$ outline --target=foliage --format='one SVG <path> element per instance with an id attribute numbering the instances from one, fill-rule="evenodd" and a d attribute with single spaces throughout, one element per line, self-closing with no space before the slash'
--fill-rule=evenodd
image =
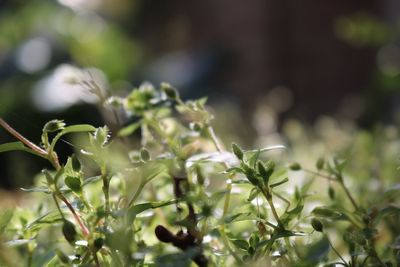
<path id="1" fill-rule="evenodd" d="M 53 167 L 42 171 L 36 179 L 36 187 L 22 189 L 33 194 L 28 203 L 14 210 L 1 210 L 0 223 L 0 263 L 9 266 L 187 266 L 195 264 L 199 266 L 317 266 L 398 266 L 400 262 L 399 242 L 400 238 L 398 195 L 399 188 L 394 179 L 375 180 L 376 188 L 364 188 L 373 180 L 364 177 L 373 176 L 366 165 L 360 172 L 363 178 L 349 172 L 358 169 L 350 162 L 367 163 L 369 158 L 349 158 L 348 162 L 338 158 L 317 160 L 314 169 L 305 168 L 302 163 L 277 160 L 271 152 L 284 149 L 283 145 L 246 151 L 236 144 L 232 144 L 232 152 L 225 151 L 211 124 L 213 116 L 206 110 L 206 98 L 183 102 L 176 89 L 164 82 L 158 90 L 146 82 L 123 98 L 113 97 L 100 103 L 108 109 L 123 110 L 131 117 L 131 123 L 121 128 L 118 133 L 111 133 L 107 126 L 69 125 L 60 120 L 52 120 L 43 127 L 40 146 L 30 142 L 0 118 L 0 125 L 16 137 L 19 141 L 0 145 L 0 153 L 15 150 L 27 152 L 48 160 Z M 64 163 L 57 156 L 57 143 L 67 135 L 80 135 L 74 144 L 77 149 Z M 134 136 L 140 135 L 140 145 L 136 145 Z M 302 179 L 294 186 L 291 179 Z"/>

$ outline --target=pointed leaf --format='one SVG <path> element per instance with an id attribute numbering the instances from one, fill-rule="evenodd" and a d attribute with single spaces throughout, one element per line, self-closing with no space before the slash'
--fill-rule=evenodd
<path id="1" fill-rule="evenodd" d="M 1 152 L 18 151 L 22 151 L 45 158 L 45 156 L 34 151 L 27 147 L 21 142 L 17 141 L 18 142 L 12 142 L 1 144 L 0 145 L 0 154 Z"/>
<path id="2" fill-rule="evenodd" d="M 133 123 L 123 128 L 118 132 L 118 136 L 122 137 L 127 136 L 132 134 L 141 127 L 142 123 L 141 119 L 140 121 Z"/>

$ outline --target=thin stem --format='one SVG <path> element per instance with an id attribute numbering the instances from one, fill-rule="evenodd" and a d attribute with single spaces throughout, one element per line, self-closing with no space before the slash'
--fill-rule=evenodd
<path id="1" fill-rule="evenodd" d="M 95 264 L 96 267 L 100 267 L 101 266 L 99 260 L 97 256 L 97 252 L 94 250 L 92 250 L 93 257 Z"/>
<path id="2" fill-rule="evenodd" d="M 222 240 L 224 244 L 225 247 L 234 258 L 239 264 L 243 264 L 243 261 L 241 259 L 230 246 L 229 241 L 225 233 L 225 228 L 223 223 L 221 226 L 221 228 Z"/>
<path id="3" fill-rule="evenodd" d="M 352 196 L 350 192 L 342 180 L 339 180 L 339 182 L 346 194 L 349 199 L 356 210 L 359 210 L 359 208 L 356 202 Z"/>
<path id="4" fill-rule="evenodd" d="M 303 169 L 303 171 L 307 172 L 316 176 L 318 176 L 325 179 L 332 181 L 339 181 L 335 178 L 330 176 L 324 175 L 318 172 L 313 171 L 308 169 Z"/>
<path id="5" fill-rule="evenodd" d="M 1 126 L 12 135 L 17 139 L 19 140 L 28 147 L 32 149 L 34 151 L 42 156 L 48 156 L 48 155 L 47 151 L 46 151 L 35 144 L 23 136 L 17 131 L 13 128 L 1 117 L 0 118 L 0 126 Z"/>
<path id="6" fill-rule="evenodd" d="M 335 181 L 339 183 L 345 192 L 345 193 L 356 210 L 360 209 L 359 208 L 355 200 L 348 189 L 345 185 L 342 179 L 335 178 L 330 176 L 324 175 L 318 172 L 315 172 L 311 170 L 305 169 L 302 170 L 306 172 L 307 172 L 319 177 L 327 179 L 330 181 Z"/>
<path id="7" fill-rule="evenodd" d="M 138 188 L 135 193 L 134 195 L 131 199 L 128 204 L 128 207 L 131 207 L 135 202 L 139 196 L 143 189 L 146 183 L 141 181 Z"/>
<path id="8" fill-rule="evenodd" d="M 110 214 L 110 209 L 109 192 L 109 182 L 107 178 L 107 173 L 106 168 L 104 164 L 102 164 L 101 169 L 101 175 L 103 183 L 103 191 L 105 198 L 105 207 L 106 217 L 107 219 L 109 212 Z"/>
<path id="9" fill-rule="evenodd" d="M 228 178 L 226 182 L 226 189 L 225 196 L 223 214 L 224 218 L 227 213 L 229 208 L 230 198 L 232 188 L 231 179 L 233 176 L 233 174 L 228 176 Z M 223 152 L 222 146 L 219 141 L 216 135 L 212 126 L 211 125 L 207 125 L 206 129 L 209 136 L 218 152 Z M 230 167 L 228 163 L 224 161 L 223 164 L 227 169 Z"/>
<path id="10" fill-rule="evenodd" d="M 57 208 L 62 218 L 65 219 L 65 217 L 61 209 L 56 197 L 54 193 L 53 192 L 52 196 L 56 205 Z"/>
<path id="11" fill-rule="evenodd" d="M 230 199 L 232 187 L 231 179 L 233 176 L 233 174 L 228 176 L 228 178 L 226 182 L 226 189 L 224 202 L 222 219 L 224 219 L 229 209 Z M 239 264 L 242 264 L 243 262 L 240 258 L 232 249 L 229 244 L 229 242 L 225 232 L 225 227 L 222 223 L 221 228 L 222 239 L 225 246 L 229 252 L 235 259 Z M 209 136 L 218 152 L 223 152 L 223 150 L 221 145 L 211 125 L 207 125 L 206 129 Z M 230 167 L 228 163 L 227 162 L 223 162 L 224 166 L 228 169 Z"/>
<path id="12" fill-rule="evenodd" d="M 73 215 L 73 216 L 79 225 L 82 232 L 84 236 L 88 236 L 89 235 L 89 231 L 86 226 L 85 226 L 76 212 L 72 206 L 69 202 L 63 195 L 59 194 L 58 195 L 58 196 L 64 203 L 66 205 Z"/>
<path id="13" fill-rule="evenodd" d="M 327 239 L 330 246 L 337 256 L 342 260 L 346 267 L 347 265 L 348 267 L 348 265 L 344 259 L 340 254 L 335 248 L 331 242 L 328 236 L 327 235 Z"/>
<path id="14" fill-rule="evenodd" d="M 262 188 L 260 188 L 262 193 L 268 202 L 271 209 L 272 213 L 280 228 L 284 229 L 284 227 L 278 215 L 272 200 L 272 195 L 268 192 L 266 191 Z"/>
<path id="15" fill-rule="evenodd" d="M 216 148 L 218 152 L 223 152 L 223 150 L 222 146 L 219 141 L 212 126 L 211 125 L 207 125 L 206 129 L 208 134 Z M 224 163 L 228 169 L 230 167 L 225 161 Z"/>

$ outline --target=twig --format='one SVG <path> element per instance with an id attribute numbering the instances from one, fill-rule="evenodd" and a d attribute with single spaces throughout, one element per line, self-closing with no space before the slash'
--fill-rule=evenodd
<path id="1" fill-rule="evenodd" d="M 30 148 L 37 153 L 43 156 L 47 157 L 48 155 L 47 151 L 46 151 L 35 144 L 23 136 L 17 131 L 13 128 L 1 117 L 0 118 L 0 125 L 7 131 L 17 139 L 19 140 L 28 147 Z"/>

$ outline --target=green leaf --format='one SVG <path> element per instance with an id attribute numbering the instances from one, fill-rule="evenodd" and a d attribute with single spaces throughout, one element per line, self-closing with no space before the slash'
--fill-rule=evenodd
<path id="1" fill-rule="evenodd" d="M 250 212 L 246 212 L 248 213 L 239 213 L 231 215 L 227 215 L 224 219 L 224 223 L 227 224 L 234 222 L 244 221 L 249 220 L 255 220 L 256 218 L 256 216 Z"/>
<path id="2" fill-rule="evenodd" d="M 244 159 L 243 158 L 243 151 L 237 144 L 233 143 L 232 144 L 232 150 L 236 157 L 240 160 Z"/>
<path id="3" fill-rule="evenodd" d="M 0 145 L 0 154 L 1 152 L 18 151 L 22 151 L 38 156 L 45 158 L 45 156 L 34 151 L 27 147 L 21 142 L 17 141 L 18 142 L 12 142 L 1 144 Z"/>
<path id="4" fill-rule="evenodd" d="M 304 204 L 301 198 L 297 203 L 295 207 L 291 210 L 288 211 L 281 216 L 281 219 L 282 223 L 286 225 L 287 224 L 293 219 L 297 216 L 301 214 L 302 210 L 303 210 Z"/>
<path id="5" fill-rule="evenodd" d="M 247 151 L 245 154 L 245 162 L 249 164 L 248 165 L 253 167 L 254 169 L 256 166 L 256 164 L 261 153 L 261 152 L 259 149 L 255 151 Z"/>
<path id="6" fill-rule="evenodd" d="M 100 174 L 99 176 L 95 176 L 87 178 L 83 181 L 82 187 L 83 187 L 94 182 L 101 180 L 102 176 Z"/>
<path id="7" fill-rule="evenodd" d="M 63 218 L 61 216 L 58 210 L 54 210 L 45 214 L 34 220 L 25 226 L 25 228 L 33 231 L 34 230 L 38 228 L 43 224 L 53 224 L 57 222 L 62 221 Z"/>
<path id="8" fill-rule="evenodd" d="M 254 200 L 258 195 L 260 193 L 260 189 L 256 187 L 255 188 L 254 186 L 250 192 L 249 196 L 247 200 L 250 201 Z"/>
<path id="9" fill-rule="evenodd" d="M 27 149 L 23 144 L 22 142 L 16 141 L 18 142 L 13 142 L 1 144 L 0 147 L 0 152 L 4 152 L 20 150 L 25 151 L 25 149 Z"/>
<path id="10" fill-rule="evenodd" d="M 302 169 L 301 165 L 299 163 L 295 162 L 291 164 L 290 164 L 289 168 L 293 171 L 298 171 Z"/>
<path id="11" fill-rule="evenodd" d="M 175 88 L 168 83 L 162 82 L 160 86 L 160 89 L 164 92 L 167 97 L 173 100 L 175 100 L 179 99 L 179 94 L 176 88 Z"/>
<path id="12" fill-rule="evenodd" d="M 156 163 L 149 163 L 144 165 L 139 169 L 142 179 L 146 181 L 146 183 L 154 179 L 160 175 L 164 175 L 162 174 L 168 175 L 168 169 L 164 164 Z"/>
<path id="13" fill-rule="evenodd" d="M 176 200 L 174 199 L 171 200 L 159 202 L 150 202 L 138 204 L 131 207 L 127 210 L 128 216 L 128 223 L 131 224 L 138 214 L 144 211 L 161 207 L 171 205 L 176 203 Z"/>
<path id="14" fill-rule="evenodd" d="M 322 170 L 324 166 L 325 162 L 323 158 L 319 158 L 316 163 L 316 166 L 317 170 Z"/>
<path id="15" fill-rule="evenodd" d="M 64 181 L 65 183 L 72 191 L 77 193 L 82 191 L 82 184 L 81 180 L 77 177 L 69 176 L 67 176 Z"/>
<path id="16" fill-rule="evenodd" d="M 343 218 L 343 217 L 342 213 L 339 212 L 328 207 L 316 207 L 318 208 L 314 208 L 312 212 L 315 216 L 320 217 L 332 219 L 339 219 Z"/>
<path id="17" fill-rule="evenodd" d="M 271 184 L 270 187 L 273 188 L 283 184 L 289 181 L 289 180 L 287 177 L 282 180 L 278 182 Z"/>
<path id="18" fill-rule="evenodd" d="M 234 240 L 230 240 L 237 248 L 247 251 L 249 247 L 249 243 L 245 240 L 241 239 L 232 239 Z"/>
<path id="19" fill-rule="evenodd" d="M 295 232 L 283 229 L 279 229 L 273 236 L 272 238 L 276 239 L 281 238 L 295 236 L 305 236 L 308 234 L 301 232 Z"/>
<path id="20" fill-rule="evenodd" d="M 123 128 L 118 132 L 118 136 L 121 137 L 127 136 L 133 134 L 136 130 L 140 128 L 142 124 L 142 120 L 139 121 L 134 123 L 133 123 Z"/>
<path id="21" fill-rule="evenodd" d="M 86 124 L 78 124 L 80 125 L 75 125 L 69 126 L 65 128 L 54 137 L 51 143 L 50 147 L 50 151 L 53 151 L 55 146 L 57 142 L 62 136 L 70 133 L 83 132 L 92 132 L 96 131 L 96 128 L 94 126 Z"/>

